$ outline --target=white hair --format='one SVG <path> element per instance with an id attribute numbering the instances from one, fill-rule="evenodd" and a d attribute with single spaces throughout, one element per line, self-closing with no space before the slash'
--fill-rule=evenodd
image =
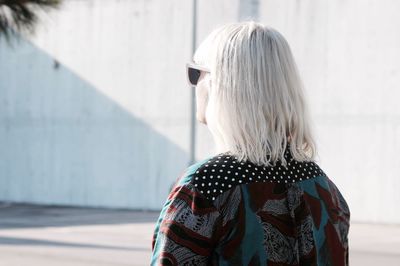
<path id="1" fill-rule="evenodd" d="M 227 152 L 237 157 L 240 161 L 248 160 L 258 165 L 274 165 L 278 159 L 286 166 L 284 154 L 288 144 L 293 158 L 299 161 L 309 161 L 314 160 L 316 153 L 316 147 L 311 130 L 309 113 L 305 100 L 302 82 L 295 61 L 288 43 L 281 33 L 272 28 L 251 20 L 226 24 L 219 27 L 212 31 L 196 50 L 193 58 L 194 62 L 210 67 L 210 80 L 211 88 L 209 92 L 206 114 L 207 125 L 214 139 L 217 153 Z"/>

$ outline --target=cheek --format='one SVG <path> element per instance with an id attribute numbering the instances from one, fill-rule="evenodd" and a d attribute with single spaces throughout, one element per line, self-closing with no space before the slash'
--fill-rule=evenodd
<path id="1" fill-rule="evenodd" d="M 208 98 L 208 93 L 206 88 L 200 86 L 201 87 L 197 86 L 199 87 L 196 87 L 196 99 L 198 102 L 198 103 L 202 104 L 207 102 Z"/>
<path id="2" fill-rule="evenodd" d="M 206 91 L 202 93 L 201 97 L 201 101 L 203 109 L 207 109 L 206 108 L 208 101 L 208 95 Z"/>

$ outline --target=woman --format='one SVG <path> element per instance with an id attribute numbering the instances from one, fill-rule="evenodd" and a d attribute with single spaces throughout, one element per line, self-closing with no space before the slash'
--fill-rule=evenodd
<path id="1" fill-rule="evenodd" d="M 253 21 L 225 24 L 213 31 L 196 50 L 193 62 L 187 65 L 188 82 L 196 87 L 197 119 L 207 125 L 213 136 L 217 147 L 217 154 L 188 167 L 176 181 L 161 211 L 153 236 L 151 265 L 348 265 L 349 252 L 348 239 L 350 212 L 346 201 L 336 186 L 315 162 L 316 148 L 312 133 L 301 80 L 288 43 L 278 31 Z"/>

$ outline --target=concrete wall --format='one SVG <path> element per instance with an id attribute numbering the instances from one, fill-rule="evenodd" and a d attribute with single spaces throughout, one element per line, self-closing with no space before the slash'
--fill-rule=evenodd
<path id="1" fill-rule="evenodd" d="M 400 80 L 400 20 L 397 13 L 400 7 L 400 2 L 391 0 L 355 1 L 324 1 L 304 0 L 300 1 L 280 0 L 262 1 L 261 20 L 279 29 L 287 38 L 291 44 L 308 91 L 308 96 L 315 123 L 320 156 L 320 164 L 336 183 L 348 200 L 354 220 L 389 223 L 400 223 L 400 161 L 398 155 L 400 148 L 400 92 L 399 88 Z"/>
<path id="2" fill-rule="evenodd" d="M 88 1 L 66 1 L 62 9 L 42 17 L 43 22 L 34 37 L 24 38 L 13 49 L 0 42 L 0 200 L 93 206 L 122 207 L 159 210 L 168 192 L 170 185 L 188 164 L 190 127 L 190 88 L 186 84 L 184 64 L 191 58 L 192 1 L 108 1 L 92 0 Z M 400 3 L 388 0 L 358 1 L 273 0 L 261 1 L 248 0 L 253 5 L 259 5 L 259 11 L 255 15 L 262 22 L 274 27 L 283 33 L 291 45 L 304 81 L 315 128 L 319 152 L 318 163 L 342 191 L 349 204 L 354 221 L 400 223 L 400 207 L 395 206 L 400 200 L 400 164 L 395 152 L 400 148 L 399 66 L 400 52 L 399 20 L 396 16 Z M 244 18 L 255 9 L 245 7 L 246 1 L 208 1 L 198 1 L 198 43 L 217 25 Z M 205 126 L 198 123 L 196 159 L 200 159 L 213 153 L 212 138 Z"/>
<path id="3" fill-rule="evenodd" d="M 192 6 L 190 1 L 98 1 L 64 1 L 64 6 L 58 11 L 43 15 L 35 36 L 27 38 L 17 38 L 13 47 L 7 46 L 4 40 L 0 40 L 0 171 L 0 200 L 10 201 L 91 206 L 120 207 L 158 210 L 164 202 L 171 185 L 189 164 L 190 111 L 191 95 L 185 76 L 185 63 L 191 58 Z M 201 142 L 197 160 L 214 152 L 211 136 L 206 132 L 207 141 Z M 219 19 L 230 18 L 229 13 L 221 11 L 227 6 L 228 0 L 214 7 Z M 199 10 L 208 5 L 200 4 Z"/>

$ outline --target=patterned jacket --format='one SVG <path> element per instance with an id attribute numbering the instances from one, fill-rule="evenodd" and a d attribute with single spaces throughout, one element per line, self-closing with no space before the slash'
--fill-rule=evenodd
<path id="1" fill-rule="evenodd" d="M 265 167 L 246 162 L 241 162 L 228 153 L 221 153 L 189 166 L 177 179 L 159 215 L 153 235 L 151 265 L 265 265 L 269 266 L 286 265 L 297 265 L 340 266 L 349 264 L 348 236 L 350 221 L 350 213 L 348 205 L 337 187 L 314 161 L 300 162 L 294 160 L 287 148 L 285 155 L 288 164 L 286 169 L 279 160 L 275 166 Z"/>

